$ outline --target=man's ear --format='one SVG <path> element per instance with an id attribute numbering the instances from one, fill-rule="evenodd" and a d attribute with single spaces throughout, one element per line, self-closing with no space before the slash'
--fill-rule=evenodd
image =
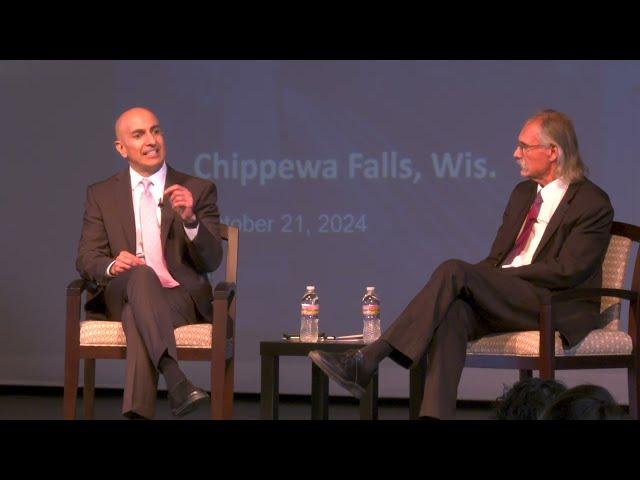
<path id="1" fill-rule="evenodd" d="M 126 159 L 127 157 L 127 155 L 126 150 L 124 146 L 119 140 L 115 140 L 114 142 L 114 146 L 116 150 L 122 157 Z"/>
<path id="2" fill-rule="evenodd" d="M 553 162 L 557 162 L 559 155 L 559 147 L 556 145 L 552 144 L 550 150 L 551 151 L 550 156 L 550 161 Z"/>

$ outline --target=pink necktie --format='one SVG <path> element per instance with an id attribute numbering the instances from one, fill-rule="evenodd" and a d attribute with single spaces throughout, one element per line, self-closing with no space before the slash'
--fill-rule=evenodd
<path id="1" fill-rule="evenodd" d="M 162 252 L 160 228 L 158 223 L 156 211 L 157 205 L 150 189 L 152 182 L 146 178 L 141 180 L 144 188 L 140 203 L 140 212 L 141 234 L 143 250 L 145 258 L 145 263 L 153 269 L 160 280 L 163 287 L 170 288 L 180 285 L 171 275 L 167 269 L 164 257 Z"/>
<path id="2" fill-rule="evenodd" d="M 520 234 L 517 238 L 514 246 L 505 259 L 502 265 L 508 265 L 512 263 L 516 256 L 520 255 L 523 251 L 533 230 L 533 226 L 536 222 L 543 200 L 540 192 L 538 192 L 531 206 L 526 218 L 524 226 Z"/>

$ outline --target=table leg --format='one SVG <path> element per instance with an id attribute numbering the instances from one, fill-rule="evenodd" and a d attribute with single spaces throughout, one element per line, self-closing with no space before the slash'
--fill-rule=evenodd
<path id="1" fill-rule="evenodd" d="M 329 386 L 329 381 L 327 375 L 318 367 L 312 362 L 312 382 L 311 403 L 312 401 L 311 416 L 312 420 L 324 420 L 328 419 L 328 408 Z"/>
<path id="2" fill-rule="evenodd" d="M 272 355 L 262 355 L 261 362 L 261 397 L 260 418 L 264 420 L 278 420 L 279 393 L 279 357 Z"/>
<path id="3" fill-rule="evenodd" d="M 378 420 L 378 372 L 372 378 L 367 387 L 364 395 L 360 401 L 360 420 Z"/>

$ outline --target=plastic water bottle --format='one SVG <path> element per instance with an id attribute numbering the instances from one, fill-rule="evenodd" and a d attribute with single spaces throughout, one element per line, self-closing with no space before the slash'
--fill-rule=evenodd
<path id="1" fill-rule="evenodd" d="M 307 286 L 306 291 L 301 300 L 301 314 L 300 337 L 300 342 L 318 342 L 319 299 L 314 286 Z"/>
<path id="2" fill-rule="evenodd" d="M 371 343 L 379 338 L 381 334 L 380 315 L 380 301 L 375 292 L 375 287 L 367 287 L 362 300 L 363 332 L 363 341 L 367 344 Z"/>

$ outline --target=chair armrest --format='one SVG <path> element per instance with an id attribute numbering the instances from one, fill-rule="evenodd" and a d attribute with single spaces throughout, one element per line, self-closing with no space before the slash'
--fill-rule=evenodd
<path id="1" fill-rule="evenodd" d="M 76 356 L 79 343 L 80 322 L 81 312 L 81 299 L 82 293 L 90 288 L 90 282 L 80 278 L 74 280 L 68 284 L 66 292 L 66 308 L 65 347 L 66 355 Z"/>
<path id="2" fill-rule="evenodd" d="M 67 289 L 67 296 L 79 296 L 85 291 L 95 295 L 99 290 L 99 286 L 97 283 L 80 278 L 72 281 L 68 284 Z"/>
<path id="3" fill-rule="evenodd" d="M 614 297 L 628 300 L 632 302 L 632 306 L 637 304 L 639 297 L 638 292 L 624 289 L 596 288 L 587 289 L 583 288 L 567 290 L 551 293 L 541 301 L 540 316 L 539 324 L 540 328 L 540 354 L 542 361 L 540 369 L 541 373 L 545 372 L 545 378 L 552 378 L 547 376 L 553 369 L 553 365 L 555 353 L 555 327 L 552 315 L 553 306 L 566 302 L 575 300 L 596 299 L 603 297 Z M 636 339 L 638 338 L 637 323 L 634 319 L 630 318 L 629 333 L 631 335 L 635 350 Z"/>
<path id="4" fill-rule="evenodd" d="M 235 345 L 235 320 L 236 298 L 236 287 L 235 283 L 229 282 L 219 282 L 214 289 L 213 312 L 212 345 L 212 360 L 214 364 L 223 362 L 234 357 Z"/>
<path id="5" fill-rule="evenodd" d="M 597 288 L 592 288 L 590 289 L 573 289 L 552 293 L 542 301 L 542 305 L 556 305 L 565 302 L 574 300 L 593 299 L 600 298 L 604 296 L 616 297 L 634 302 L 638 300 L 638 292 L 621 289 Z"/>
<path id="6" fill-rule="evenodd" d="M 87 286 L 86 284 L 87 282 L 83 279 L 76 279 L 68 284 L 67 289 L 67 296 L 80 296 Z"/>
<path id="7" fill-rule="evenodd" d="M 229 303 L 234 296 L 235 296 L 236 292 L 236 287 L 235 283 L 229 282 L 219 282 L 216 286 L 214 292 L 214 300 L 227 300 Z"/>

